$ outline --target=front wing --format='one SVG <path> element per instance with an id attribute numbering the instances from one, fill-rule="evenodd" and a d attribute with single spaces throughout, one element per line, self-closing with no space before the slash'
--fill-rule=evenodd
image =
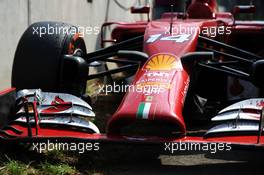
<path id="1" fill-rule="evenodd" d="M 235 148 L 239 147 L 247 149 L 250 148 L 264 148 L 264 137 L 260 131 L 264 127 L 261 125 L 262 107 L 253 104 L 261 104 L 262 100 L 256 99 L 246 100 L 230 106 L 219 112 L 219 116 L 217 116 L 212 120 L 218 120 L 222 122 L 240 121 L 232 124 L 236 124 L 236 133 L 234 126 L 226 127 L 220 127 L 226 123 L 221 123 L 206 132 L 206 134 L 199 136 L 188 135 L 176 137 L 133 136 L 113 135 L 101 134 L 99 130 L 93 122 L 94 113 L 89 105 L 80 99 L 66 94 L 59 94 L 55 95 L 51 93 L 46 93 L 39 90 L 32 90 L 27 94 L 16 96 L 15 105 L 17 114 L 13 118 L 9 116 L 8 124 L 2 127 L 0 131 L 0 141 L 6 143 L 22 143 L 26 144 L 43 142 L 84 143 L 117 144 L 154 145 L 162 145 L 165 151 L 168 145 L 181 144 L 210 144 L 214 143 L 223 144 L 227 144 Z M 5 108 L 13 108 L 11 104 L 7 103 L 7 99 L 11 100 L 14 95 L 15 89 L 10 89 L 5 91 L 1 92 L 0 97 L 1 106 L 5 106 Z M 254 115 L 260 117 L 257 119 L 253 117 L 251 121 L 249 118 L 243 118 L 247 115 L 242 111 L 249 108 L 252 109 L 248 116 Z M 80 117 L 81 112 L 76 110 L 73 106 L 78 106 L 88 112 Z M 230 113 L 236 113 L 240 111 L 242 118 L 235 118 L 230 117 Z M 41 106 L 45 106 L 52 111 L 46 110 L 46 113 L 42 113 Z M 21 108 L 24 108 L 24 115 L 21 116 Z M 53 101 L 51 100 L 48 94 L 52 94 Z M 47 100 L 43 99 L 44 97 L 49 99 L 49 104 L 47 104 Z M 230 132 L 233 134 L 224 134 Z M 246 126 L 246 130 L 242 128 Z M 245 124 L 240 125 L 241 122 Z M 7 114 L 2 116 L 8 116 Z M 227 113 L 227 115 L 222 114 Z"/>

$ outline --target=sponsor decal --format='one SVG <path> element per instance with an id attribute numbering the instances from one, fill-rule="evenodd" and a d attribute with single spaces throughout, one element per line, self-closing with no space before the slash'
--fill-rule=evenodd
<path id="1" fill-rule="evenodd" d="M 150 102 L 153 100 L 153 96 L 146 96 L 145 101 Z"/>
<path id="2" fill-rule="evenodd" d="M 183 69 L 182 66 L 181 62 L 176 56 L 169 54 L 164 53 L 160 53 L 151 57 L 149 61 L 146 64 L 143 69 L 145 71 L 143 76 L 136 82 L 136 86 L 140 88 L 144 88 L 145 91 L 147 95 L 153 94 L 157 94 L 166 92 L 167 90 L 171 88 L 172 84 L 172 80 L 175 73 L 175 71 L 179 71 Z"/>
<path id="3" fill-rule="evenodd" d="M 152 71 L 169 71 L 175 69 L 182 69 L 182 66 L 179 60 L 174 56 L 167 54 L 159 54 L 154 56 L 148 61 L 148 62 L 145 67 L 145 69 Z"/>
<path id="4" fill-rule="evenodd" d="M 143 83 L 139 83 L 136 85 L 140 88 L 144 88 L 145 86 L 146 90 L 149 86 L 149 88 L 153 88 L 153 92 L 155 90 L 165 89 L 169 89 L 171 88 L 171 84 L 170 83 L 156 82 L 141 82 Z"/>
<path id="5" fill-rule="evenodd" d="M 151 103 L 149 102 L 143 102 L 139 104 L 137 113 L 136 115 L 138 119 L 148 119 L 150 109 L 151 105 Z"/>
<path id="6" fill-rule="evenodd" d="M 148 77 L 157 77 L 164 78 L 168 78 L 174 75 L 171 73 L 164 72 L 150 71 L 152 72 L 147 72 L 146 75 Z"/>

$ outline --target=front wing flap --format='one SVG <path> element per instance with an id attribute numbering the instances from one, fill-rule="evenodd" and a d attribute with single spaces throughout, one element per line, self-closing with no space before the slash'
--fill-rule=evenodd
<path id="1" fill-rule="evenodd" d="M 44 105 L 47 107 L 52 106 L 56 108 L 64 105 L 69 106 L 69 104 L 75 105 L 92 111 L 92 108 L 82 100 L 76 97 L 72 98 L 66 94 L 56 94 L 42 92 L 39 90 L 31 90 L 29 94 L 25 93 L 18 93 L 17 102 L 19 110 L 24 109 L 23 115 L 18 114 L 16 119 L 11 121 L 7 126 L 3 127 L 0 131 L 0 142 L 17 143 L 30 143 L 47 141 L 64 142 L 95 142 L 117 144 L 123 143 L 136 144 L 162 144 L 160 145 L 175 143 L 173 144 L 187 143 L 189 144 L 194 143 L 198 144 L 215 143 L 224 143 L 245 148 L 253 147 L 254 148 L 264 148 L 264 137 L 256 133 L 250 134 L 226 134 L 220 135 L 215 133 L 226 131 L 227 133 L 231 131 L 237 131 L 231 133 L 238 133 L 245 128 L 255 132 L 259 131 L 257 121 L 261 120 L 259 115 L 257 119 L 247 121 L 245 118 L 235 118 L 229 117 L 227 120 L 224 113 L 230 116 L 230 110 L 237 113 L 237 107 L 229 107 L 218 113 L 225 122 L 225 119 L 227 123 L 217 125 L 211 129 L 203 136 L 193 136 L 187 135 L 175 138 L 144 136 L 126 136 L 101 134 L 98 128 L 92 121 L 94 115 L 88 116 L 91 114 L 83 115 L 78 114 L 73 115 L 74 111 L 62 113 L 53 111 L 50 115 L 45 115 L 45 113 L 41 113 L 39 106 Z M 255 107 L 251 109 L 257 112 L 260 116 L 259 109 Z M 234 123 L 235 120 L 237 129 L 233 127 L 232 122 Z M 220 120 L 219 116 L 215 118 Z M 50 99 L 45 101 L 44 99 Z M 69 110 L 68 108 L 63 110 Z"/>

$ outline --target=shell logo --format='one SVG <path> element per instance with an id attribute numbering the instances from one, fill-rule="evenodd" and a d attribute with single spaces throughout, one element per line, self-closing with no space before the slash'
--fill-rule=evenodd
<path id="1" fill-rule="evenodd" d="M 182 68 L 181 63 L 177 60 L 175 56 L 170 55 L 166 54 L 160 54 L 152 57 L 148 62 L 145 67 L 145 69 L 159 71 L 168 71 L 174 69 L 180 69 Z"/>

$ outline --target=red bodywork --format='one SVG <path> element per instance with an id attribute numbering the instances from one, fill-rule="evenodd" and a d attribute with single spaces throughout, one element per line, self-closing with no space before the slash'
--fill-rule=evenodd
<path id="1" fill-rule="evenodd" d="M 132 84 L 132 86 L 138 87 L 141 82 L 146 82 L 142 84 L 150 83 L 155 84 L 169 86 L 168 88 L 164 88 L 164 91 L 160 93 L 145 93 L 132 91 L 127 93 L 123 101 L 114 115 L 110 120 L 108 124 L 108 132 L 115 135 L 121 132 L 120 129 L 126 125 L 129 125 L 138 120 L 136 115 L 139 109 L 141 103 L 149 102 L 147 98 L 151 97 L 151 106 L 148 113 L 148 118 L 149 122 L 162 122 L 172 124 L 174 128 L 179 130 L 183 136 L 186 135 L 186 128 L 183 115 L 182 115 L 185 99 L 189 84 L 190 79 L 189 74 L 190 70 L 186 70 L 181 63 L 180 58 L 187 53 L 195 51 L 199 33 L 199 29 L 205 26 L 215 26 L 232 23 L 231 14 L 218 14 L 219 18 L 204 20 L 206 19 L 188 19 L 184 20 L 180 19 L 174 19 L 180 14 L 174 13 L 165 13 L 162 19 L 150 22 L 146 24 L 140 22 L 132 25 L 121 24 L 115 28 L 111 36 L 118 41 L 129 34 L 132 35 L 139 35 L 144 26 L 144 44 L 143 49 L 150 57 L 148 62 L 138 71 Z M 160 57 L 170 55 L 175 58 L 174 62 L 177 66 L 169 70 L 150 69 L 146 68 L 149 62 L 157 57 Z M 211 9 L 212 16 L 215 16 L 215 10 L 216 6 L 215 2 L 211 2 L 212 7 L 207 3 L 198 1 L 200 2 L 192 2 L 189 8 L 194 8 L 197 3 L 201 6 Z M 183 41 L 181 41 L 181 31 L 176 29 L 185 29 L 195 28 L 195 30 L 190 34 L 183 36 Z M 171 15 L 174 17 L 173 21 L 172 30 L 173 34 L 170 34 Z M 159 36 L 152 42 L 148 43 L 148 40 L 154 36 Z M 165 61 L 161 57 L 155 64 L 163 64 L 158 62 L 160 61 Z M 202 11 L 195 9 L 196 13 L 200 12 Z M 160 84 L 160 79 L 162 79 L 162 84 Z M 166 40 L 162 40 L 167 37 L 169 38 Z M 170 36 L 175 36 L 174 38 Z"/>
<path id="2" fill-rule="evenodd" d="M 217 12 L 217 6 L 216 1 L 193 0 L 187 11 L 190 15 L 183 19 L 178 17 L 184 15 L 180 13 L 165 13 L 161 19 L 148 22 L 124 23 L 107 23 L 103 25 L 103 28 L 110 25 L 115 24 L 116 26 L 112 33 L 112 39 L 108 40 L 102 39 L 102 47 L 107 42 L 119 42 L 137 36 L 144 35 L 144 40 L 143 51 L 149 55 L 149 59 L 142 68 L 138 70 L 132 83 L 133 87 L 147 87 L 155 85 L 161 85 L 163 91 L 158 93 L 150 92 L 145 93 L 134 91 L 127 92 L 121 104 L 113 116 L 109 119 L 107 127 L 107 134 L 89 134 L 60 129 L 40 129 L 37 138 L 66 138 L 84 139 L 95 141 L 107 141 L 150 142 L 222 142 L 243 145 L 260 145 L 264 143 L 264 138 L 262 135 L 259 143 L 257 143 L 257 135 L 237 136 L 220 136 L 209 138 L 187 136 L 185 117 L 187 117 L 182 115 L 186 94 L 189 87 L 191 70 L 189 70 L 182 65 L 180 58 L 187 53 L 196 51 L 196 48 L 200 29 L 204 27 L 211 27 L 224 26 L 229 27 L 235 33 L 239 31 L 257 34 L 263 30 L 263 24 L 256 25 L 252 22 L 235 24 L 232 13 Z M 138 135 L 134 136 L 122 134 L 122 128 L 141 122 L 147 124 L 157 124 L 169 126 L 180 135 L 173 137 L 158 137 L 153 135 L 147 136 Z M 16 135 L 21 139 L 27 136 L 27 127 L 15 126 L 24 133 L 22 135 L 7 130 L 6 134 Z M 176 30 L 180 28 L 195 28 L 192 33 L 184 36 Z M 227 42 L 232 42 L 232 37 L 227 34 L 222 36 L 216 36 L 217 39 Z M 173 35 L 170 33 L 171 21 L 171 15 L 173 19 L 172 29 Z"/>

